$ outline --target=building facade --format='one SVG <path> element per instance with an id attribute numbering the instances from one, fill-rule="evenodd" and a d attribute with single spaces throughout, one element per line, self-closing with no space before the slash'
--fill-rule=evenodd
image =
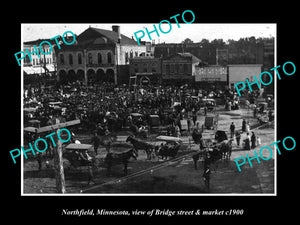
<path id="1" fill-rule="evenodd" d="M 245 82 L 247 78 L 248 79 L 250 83 L 254 82 L 254 76 L 256 76 L 258 81 L 259 81 L 259 75 L 261 74 L 263 65 L 261 64 L 236 64 L 232 65 L 228 65 L 228 82 L 229 86 L 232 90 L 235 89 L 234 83 L 235 84 L 239 82 Z"/>
<path id="2" fill-rule="evenodd" d="M 187 53 L 176 53 L 170 56 L 163 59 L 162 62 L 162 82 L 165 83 L 178 83 L 176 84 L 193 83 L 194 81 L 194 77 L 196 73 L 196 66 L 202 61 L 190 53 L 186 52 Z"/>
<path id="3" fill-rule="evenodd" d="M 224 66 L 213 65 L 209 66 L 203 66 L 199 67 L 197 66 L 195 67 L 196 71 L 195 76 L 195 83 L 200 87 L 204 87 L 208 88 L 212 86 L 223 89 L 224 88 L 228 87 L 228 73 L 227 66 Z"/>
<path id="4" fill-rule="evenodd" d="M 132 85 L 134 84 L 139 85 L 154 84 L 161 83 L 161 76 L 162 72 L 161 69 L 161 61 L 163 61 L 159 58 L 155 58 L 152 56 L 142 56 L 140 57 L 136 57 L 131 59 L 130 62 L 130 79 L 129 84 Z"/>
<path id="5" fill-rule="evenodd" d="M 39 46 L 41 42 L 46 41 L 50 42 L 53 46 L 57 46 L 54 40 L 46 39 L 39 39 L 37 40 L 25 42 L 23 44 L 23 49 L 25 52 L 27 48 L 29 53 L 33 53 L 30 56 L 32 60 L 31 61 L 27 53 L 26 55 L 23 62 L 23 68 L 25 75 L 38 74 L 47 73 L 51 73 L 55 72 L 56 68 L 56 60 L 55 51 L 53 47 L 52 48 L 52 50 L 49 45 L 42 45 L 42 51 L 47 54 L 42 54 L 40 51 Z M 35 46 L 38 52 L 37 54 L 35 51 Z"/>
<path id="6" fill-rule="evenodd" d="M 136 41 L 125 36 L 120 33 L 120 26 L 113 26 L 112 31 L 96 28 L 89 28 L 79 35 L 78 35 L 76 44 L 70 45 L 63 45 L 61 49 L 57 49 L 56 53 L 57 59 L 57 65 L 58 79 L 61 81 L 71 81 L 80 80 L 89 83 L 95 83 L 109 82 L 117 84 L 118 83 L 124 83 L 128 82 L 129 74 L 129 59 L 146 53 L 146 46 L 142 45 L 138 45 Z"/>

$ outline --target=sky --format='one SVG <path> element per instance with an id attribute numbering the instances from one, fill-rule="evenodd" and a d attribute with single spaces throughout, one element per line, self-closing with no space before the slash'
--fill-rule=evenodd
<path id="1" fill-rule="evenodd" d="M 179 23 L 180 27 L 179 29 L 176 23 L 172 23 L 172 28 L 170 32 L 166 34 L 159 32 L 160 37 L 157 37 L 156 31 L 150 35 L 155 42 L 156 43 L 179 43 L 188 38 L 194 42 L 198 42 L 205 38 L 211 41 L 215 39 L 222 39 L 225 41 L 229 39 L 238 40 L 241 38 L 254 36 L 255 37 L 276 37 L 276 23 L 271 23 L 267 24 L 265 23 L 245 24 L 241 23 L 231 24 L 212 24 L 214 23 L 207 24 L 193 23 L 191 24 Z M 88 28 L 92 27 L 110 30 L 112 29 L 112 25 L 119 25 L 122 34 L 129 37 L 133 37 L 135 32 L 142 30 L 145 32 L 145 37 L 141 40 L 146 41 L 150 41 L 146 33 L 145 28 L 152 32 L 153 28 L 153 24 L 138 23 L 124 24 L 110 24 L 106 23 L 102 24 L 89 23 L 75 24 L 44 24 L 38 23 L 36 24 L 22 24 L 22 37 L 23 42 L 28 41 L 51 38 L 62 34 L 66 31 L 71 31 L 78 35 Z M 166 23 L 162 23 L 161 29 L 165 31 L 169 30 L 169 25 Z M 158 24 L 155 24 L 157 28 L 158 30 Z"/>

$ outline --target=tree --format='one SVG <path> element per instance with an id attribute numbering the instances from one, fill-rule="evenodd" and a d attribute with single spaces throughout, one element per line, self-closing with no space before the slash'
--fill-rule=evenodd
<path id="1" fill-rule="evenodd" d="M 180 43 L 184 44 L 192 44 L 193 42 L 190 38 L 186 38 L 185 40 Z"/>

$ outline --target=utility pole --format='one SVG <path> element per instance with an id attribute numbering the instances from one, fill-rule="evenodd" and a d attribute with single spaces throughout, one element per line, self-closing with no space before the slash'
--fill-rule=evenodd
<path id="1" fill-rule="evenodd" d="M 62 193 L 62 194 L 66 193 L 65 184 L 65 180 L 63 163 L 62 152 L 62 142 L 56 138 L 57 140 L 57 145 L 54 149 L 54 168 L 56 181 L 56 185 L 57 193 Z M 57 129 L 56 133 L 58 134 L 59 129 Z"/>
<path id="2" fill-rule="evenodd" d="M 52 133 L 55 131 L 57 135 L 53 137 L 56 144 L 54 148 L 54 169 L 56 181 L 56 188 L 58 193 L 66 193 L 65 184 L 65 180 L 63 163 L 62 150 L 62 142 L 59 140 L 58 135 L 60 129 L 66 127 L 78 124 L 80 124 L 80 120 L 71 120 L 73 121 L 69 121 L 62 123 L 60 123 L 43 127 L 37 128 L 33 130 L 29 130 L 30 132 L 34 132 L 37 134 L 52 131 Z"/>

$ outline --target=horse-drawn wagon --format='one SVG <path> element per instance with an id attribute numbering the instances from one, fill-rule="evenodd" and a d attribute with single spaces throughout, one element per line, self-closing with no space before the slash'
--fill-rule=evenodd
<path id="1" fill-rule="evenodd" d="M 74 168 L 85 166 L 90 166 L 94 165 L 95 161 L 95 158 L 91 157 L 88 153 L 88 150 L 93 146 L 89 144 L 77 144 L 71 143 L 65 147 L 65 152 L 64 150 L 63 157 L 65 158 L 69 161 L 71 166 L 76 167 Z"/>
<path id="2" fill-rule="evenodd" d="M 157 146 L 155 152 L 157 156 L 161 156 L 162 158 L 162 159 L 170 157 L 174 158 L 177 154 L 182 144 L 182 140 L 179 138 L 178 137 L 166 136 L 161 135 L 161 136 L 156 137 L 156 140 L 161 142 L 160 146 Z"/>
<path id="3" fill-rule="evenodd" d="M 214 99 L 210 98 L 204 98 L 200 100 L 200 107 L 204 107 L 202 108 L 206 107 L 208 113 L 209 112 L 215 112 L 216 105 L 216 101 Z"/>

